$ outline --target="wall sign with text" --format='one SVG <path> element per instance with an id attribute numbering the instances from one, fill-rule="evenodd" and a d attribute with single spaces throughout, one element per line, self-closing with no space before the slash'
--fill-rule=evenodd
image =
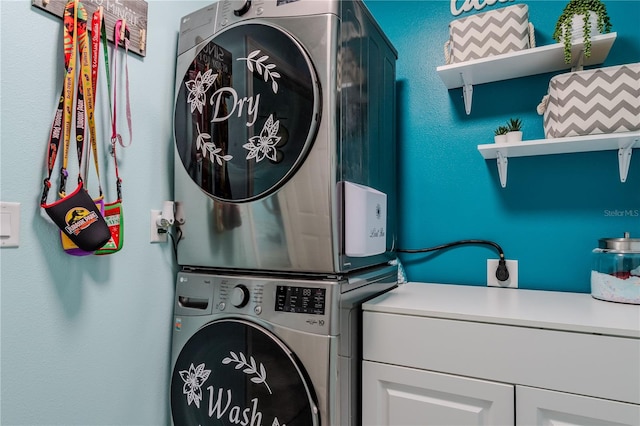
<path id="1" fill-rule="evenodd" d="M 113 43 L 114 41 L 114 35 L 113 31 L 116 21 L 122 19 L 126 21 L 126 25 L 130 32 L 130 43 L 129 50 L 141 56 L 146 56 L 146 41 L 147 25 L 148 5 L 146 1 L 142 0 L 83 0 L 82 2 L 89 16 L 96 10 L 102 6 L 103 10 L 108 40 Z M 59 17 L 62 18 L 67 0 L 32 0 L 32 5 Z"/>
<path id="2" fill-rule="evenodd" d="M 452 15 L 457 16 L 464 12 L 468 12 L 472 10 L 481 10 L 487 6 L 491 6 L 497 3 L 505 3 L 514 1 L 512 0 L 450 0 L 450 10 Z"/>

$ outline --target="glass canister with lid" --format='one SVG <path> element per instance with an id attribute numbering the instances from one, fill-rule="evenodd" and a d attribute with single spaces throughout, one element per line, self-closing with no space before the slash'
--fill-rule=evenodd
<path id="1" fill-rule="evenodd" d="M 622 238 L 604 238 L 599 240 L 598 247 L 593 250 L 593 267 L 591 273 L 591 293 L 594 298 L 609 301 L 634 304 L 640 304 L 640 238 L 631 238 L 627 231 Z"/>

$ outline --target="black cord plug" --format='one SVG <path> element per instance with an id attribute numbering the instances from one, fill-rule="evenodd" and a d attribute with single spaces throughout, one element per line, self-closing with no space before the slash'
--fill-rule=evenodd
<path id="1" fill-rule="evenodd" d="M 502 255 L 499 260 L 495 275 L 498 281 L 503 282 L 507 281 L 509 278 L 509 273 L 506 265 L 506 261 Z"/>
<path id="2" fill-rule="evenodd" d="M 499 261 L 495 276 L 499 282 L 505 282 L 509 279 L 509 275 L 503 250 L 498 244 L 492 241 L 472 239 L 470 240 L 461 240 L 433 247 L 418 249 L 405 249 L 397 248 L 396 251 L 406 253 L 423 253 L 435 251 L 449 248 L 462 245 L 471 244 L 491 245 L 499 252 Z"/>

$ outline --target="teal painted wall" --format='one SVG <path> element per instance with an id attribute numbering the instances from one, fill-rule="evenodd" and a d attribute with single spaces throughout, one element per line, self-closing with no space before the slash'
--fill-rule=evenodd
<path id="1" fill-rule="evenodd" d="M 367 5 L 399 52 L 397 67 L 399 102 L 399 175 L 400 223 L 399 244 L 401 248 L 430 247 L 457 240 L 473 238 L 493 240 L 501 245 L 507 258 L 519 260 L 519 280 L 521 288 L 577 292 L 590 292 L 591 251 L 602 237 L 621 237 L 626 230 L 640 238 L 640 155 L 634 153 L 626 184 L 619 181 L 617 151 L 518 158 L 509 158 L 508 187 L 501 189 L 495 160 L 484 160 L 476 148 L 478 144 L 493 143 L 493 130 L 511 117 L 520 117 L 524 123 L 524 139 L 543 139 L 542 117 L 537 115 L 536 107 L 547 90 L 549 79 L 558 72 L 475 86 L 471 115 L 465 115 L 461 89 L 446 90 L 435 68 L 444 64 L 443 43 L 448 39 L 448 22 L 457 18 L 450 13 L 450 1 L 389 1 L 367 0 Z M 493 249 L 482 246 L 467 246 L 424 255 L 401 255 L 410 281 L 486 285 L 486 258 L 497 258 Z M 640 61 L 640 1 L 605 1 L 617 38 L 603 67 Z M 565 1 L 516 1 L 508 4 L 527 3 L 534 27 L 538 46 L 551 44 L 555 22 L 565 6 Z M 499 3 L 481 10 L 486 11 L 505 6 Z M 612 211 L 628 212 L 621 217 L 613 216 Z"/>

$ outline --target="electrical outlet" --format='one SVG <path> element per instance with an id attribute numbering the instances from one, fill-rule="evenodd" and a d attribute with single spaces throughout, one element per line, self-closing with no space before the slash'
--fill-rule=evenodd
<path id="1" fill-rule="evenodd" d="M 167 234 L 158 232 L 160 228 L 158 228 L 157 223 L 158 219 L 161 217 L 162 211 L 160 210 L 151 210 L 150 219 L 150 243 L 167 243 Z"/>
<path id="2" fill-rule="evenodd" d="M 509 273 L 509 278 L 503 282 L 499 281 L 496 277 L 496 272 L 498 265 L 499 259 L 487 259 L 487 286 L 510 288 L 518 288 L 518 260 L 506 260 L 506 266 Z"/>

